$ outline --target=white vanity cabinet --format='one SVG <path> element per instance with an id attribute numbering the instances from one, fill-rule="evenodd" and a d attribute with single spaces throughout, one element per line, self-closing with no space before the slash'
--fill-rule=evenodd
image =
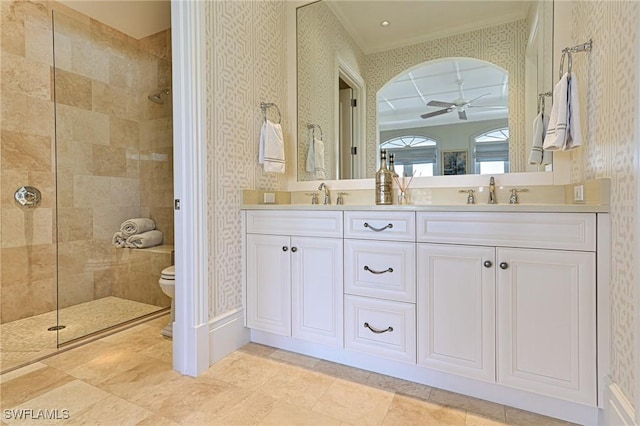
<path id="1" fill-rule="evenodd" d="M 415 285 L 415 212 L 394 212 L 348 211 L 344 213 L 345 226 L 345 347 L 349 350 L 371 354 L 413 364 L 416 360 L 415 307 L 416 290 Z"/>
<path id="2" fill-rule="evenodd" d="M 496 281 L 494 265 L 495 261 L 495 249 L 491 247 L 420 243 L 418 249 L 418 364 L 428 367 L 490 382 L 495 382 L 495 285 Z"/>
<path id="3" fill-rule="evenodd" d="M 591 405 L 596 405 L 596 297 L 595 214 L 584 214 L 440 213 L 417 213 L 418 261 L 418 364 L 449 372 L 499 383 L 549 396 Z"/>
<path id="4" fill-rule="evenodd" d="M 250 328 L 313 342 L 343 347 L 343 265 L 342 213 L 333 211 L 314 212 L 292 211 L 281 212 L 273 211 L 248 211 L 246 216 L 246 323 Z"/>

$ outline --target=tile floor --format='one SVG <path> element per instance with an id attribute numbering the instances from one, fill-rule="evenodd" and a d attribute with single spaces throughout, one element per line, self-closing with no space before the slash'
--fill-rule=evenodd
<path id="1" fill-rule="evenodd" d="M 160 331 L 168 319 L 164 316 L 122 332 L 101 339 L 0 376 L 0 409 L 2 424 L 47 424 L 53 422 L 42 420 L 20 421 L 8 415 L 22 409 L 31 409 L 34 416 L 42 409 L 68 419 L 57 421 L 63 424 L 112 425 L 327 425 L 478 425 L 559 425 L 568 423 L 461 395 L 256 344 L 249 344 L 220 361 L 197 378 L 183 376 L 171 369 L 171 341 L 161 336 Z"/>
<path id="2" fill-rule="evenodd" d="M 18 320 L 0 324 L 0 371 L 5 371 L 50 354 L 57 352 L 57 342 L 64 343 L 100 330 L 110 327 L 156 312 L 165 308 L 116 297 L 106 297 L 65 308 Z M 66 327 L 58 332 L 46 330 L 60 323 Z"/>

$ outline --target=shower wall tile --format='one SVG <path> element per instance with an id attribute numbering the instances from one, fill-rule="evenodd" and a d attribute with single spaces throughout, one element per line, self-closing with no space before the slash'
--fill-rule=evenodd
<path id="1" fill-rule="evenodd" d="M 108 205 L 99 209 L 93 209 L 93 235 L 96 240 L 108 241 L 110 243 L 114 233 L 120 229 L 121 223 L 128 219 L 140 216 L 140 209 L 139 205 L 124 207 L 112 205 Z"/>
<path id="2" fill-rule="evenodd" d="M 71 70 L 76 73 L 86 77 L 94 81 L 98 81 L 109 84 L 109 53 L 96 47 L 96 45 L 89 41 L 73 39 L 71 47 Z"/>
<path id="3" fill-rule="evenodd" d="M 139 145 L 140 131 L 140 127 L 146 123 L 139 123 L 135 121 L 119 117 L 110 117 L 109 124 L 109 137 L 110 135 L 109 143 L 111 146 L 118 147 L 130 147 L 137 148 Z"/>
<path id="4" fill-rule="evenodd" d="M 58 273 L 58 307 L 59 309 L 94 300 L 94 273 L 90 272 L 72 273 L 61 268 Z M 60 316 L 60 322 L 64 324 L 64 319 Z"/>
<path id="5" fill-rule="evenodd" d="M 41 22 L 28 21 L 24 23 L 25 51 L 24 55 L 27 60 L 47 65 L 47 66 L 53 63 L 53 46 L 51 42 L 51 25 L 43 26 Z"/>
<path id="6" fill-rule="evenodd" d="M 1 209 L 2 229 L 2 248 L 28 246 L 53 243 L 53 210 L 49 208 L 40 208 L 26 211 L 15 207 L 4 207 Z"/>
<path id="7" fill-rule="evenodd" d="M 0 289 L 0 295 L 3 305 L 2 311 L 0 314 L 0 320 L 2 323 L 29 317 L 45 312 L 49 312 L 56 309 L 56 279 L 54 277 L 42 280 L 32 281 L 25 285 L 9 287 L 3 285 Z"/>
<path id="8" fill-rule="evenodd" d="M 58 211 L 58 241 L 65 242 L 83 240 L 89 240 L 93 238 L 93 210 L 90 208 L 60 208 Z"/>
<path id="9" fill-rule="evenodd" d="M 110 180 L 108 177 L 98 176 L 92 176 L 76 175 L 74 178 L 74 208 L 81 208 L 90 207 L 96 210 L 109 207 L 110 205 Z"/>
<path id="10" fill-rule="evenodd" d="M 54 244 L 45 244 L 41 245 L 24 246 L 9 248 L 3 248 L 1 257 L 2 265 L 1 269 L 2 273 L 1 278 L 4 286 L 11 287 L 26 284 L 31 281 L 39 281 L 49 279 L 55 276 L 56 272 L 55 264 L 56 258 L 56 248 Z"/>
<path id="11" fill-rule="evenodd" d="M 1 164 L 3 169 L 7 169 L 45 172 L 52 171 L 52 161 L 51 138 L 23 133 L 2 130 L 0 133 L 1 143 Z"/>
<path id="12" fill-rule="evenodd" d="M 166 61 L 171 61 L 171 31 L 163 31 L 158 33 L 148 36 L 139 40 L 139 47 L 143 50 Z"/>
<path id="13" fill-rule="evenodd" d="M 54 119 L 53 103 L 49 100 L 45 100 L 28 96 L 22 93 L 11 90 L 3 91 L 2 99 L 0 100 L 1 110 L 2 129 L 18 132 L 27 133 L 35 135 L 53 137 L 53 127 Z"/>
<path id="14" fill-rule="evenodd" d="M 28 96 L 36 97 L 47 100 L 52 99 L 51 70 L 51 66 L 26 60 L 22 57 L 3 52 L 0 67 L 0 86 L 3 92 L 13 90 Z"/>
<path id="15" fill-rule="evenodd" d="M 92 83 L 90 79 L 74 73 L 59 69 L 55 71 L 55 102 L 61 104 L 76 107 L 87 110 L 92 110 Z"/>
<path id="16" fill-rule="evenodd" d="M 16 5 L 9 2 L 0 2 L 0 47 L 3 52 L 10 53 L 19 56 L 25 56 L 25 48 L 24 19 L 15 13 L 15 9 Z"/>
<path id="17" fill-rule="evenodd" d="M 127 175 L 127 165 L 126 150 L 125 148 L 96 145 L 92 145 L 92 156 L 95 176 L 100 176 L 123 177 Z"/>

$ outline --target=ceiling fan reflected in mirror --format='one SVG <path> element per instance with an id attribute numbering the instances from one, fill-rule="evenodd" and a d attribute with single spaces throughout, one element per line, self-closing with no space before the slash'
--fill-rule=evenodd
<path id="1" fill-rule="evenodd" d="M 450 102 L 433 100 L 427 103 L 427 106 L 440 107 L 442 109 L 420 115 L 421 118 L 425 119 L 452 112 L 457 109 L 459 120 L 468 120 L 466 112 L 468 108 L 504 109 L 508 107 L 502 106 L 474 105 L 472 103 L 481 98 L 489 95 L 492 93 L 486 93 L 469 100 L 465 98 L 462 87 L 464 83 L 463 79 L 459 79 L 455 81 L 458 86 L 459 95 L 458 99 Z"/>

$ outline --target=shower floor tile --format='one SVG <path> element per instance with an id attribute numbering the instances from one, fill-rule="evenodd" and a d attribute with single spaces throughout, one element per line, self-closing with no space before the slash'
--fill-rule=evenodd
<path id="1" fill-rule="evenodd" d="M 6 323 L 0 325 L 0 371 L 6 371 L 15 367 L 46 356 L 56 352 L 58 343 L 64 343 L 87 335 L 158 311 L 164 308 L 115 297 L 103 298 L 54 311 Z M 48 331 L 49 327 L 58 325 L 58 317 L 60 325 L 65 325 L 64 329 L 57 331 Z"/>

